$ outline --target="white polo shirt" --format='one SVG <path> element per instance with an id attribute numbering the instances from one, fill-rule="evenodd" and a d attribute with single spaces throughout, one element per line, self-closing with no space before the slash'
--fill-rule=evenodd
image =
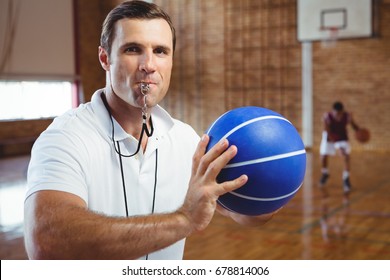
<path id="1" fill-rule="evenodd" d="M 172 212 L 178 209 L 183 203 L 187 190 L 191 172 L 192 158 L 200 137 L 190 126 L 173 118 L 159 106 L 154 107 L 151 112 L 154 128 L 154 134 L 148 140 L 148 144 L 144 153 L 140 152 L 134 157 L 122 157 L 122 166 L 125 183 L 123 187 L 119 156 L 115 151 L 111 137 L 112 127 L 108 112 L 101 99 L 102 90 L 98 90 L 93 96 L 91 102 L 81 105 L 76 109 L 70 111 L 54 120 L 47 130 L 43 132 L 34 145 L 28 172 L 28 188 L 26 197 L 39 190 L 54 190 L 72 193 L 82 198 L 87 204 L 89 209 L 109 216 L 126 216 L 125 196 L 126 200 L 129 216 L 150 214 L 154 203 L 154 213 Z M 125 155 L 132 154 L 136 151 L 138 140 L 126 133 L 114 119 L 115 143 L 119 140 L 121 153 Z M 164 249 L 148 255 L 148 259 L 179 259 L 183 258 L 184 240 L 182 240 Z"/>

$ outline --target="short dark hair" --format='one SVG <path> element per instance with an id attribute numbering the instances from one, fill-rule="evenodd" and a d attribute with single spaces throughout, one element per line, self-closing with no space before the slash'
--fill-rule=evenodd
<path id="1" fill-rule="evenodd" d="M 333 109 L 337 111 L 342 111 L 344 108 L 343 104 L 340 102 L 338 101 L 333 104 Z"/>
<path id="2" fill-rule="evenodd" d="M 109 56 L 111 53 L 111 49 L 115 34 L 114 33 L 114 27 L 116 22 L 120 20 L 125 18 L 134 19 L 162 19 L 166 20 L 170 27 L 172 32 L 173 42 L 173 52 L 175 49 L 176 40 L 175 29 L 169 16 L 166 12 L 165 12 L 158 6 L 156 4 L 143 1 L 133 0 L 135 1 L 126 1 L 120 4 L 110 11 L 105 20 L 103 24 L 102 29 L 100 41 L 100 45 L 107 51 Z"/>

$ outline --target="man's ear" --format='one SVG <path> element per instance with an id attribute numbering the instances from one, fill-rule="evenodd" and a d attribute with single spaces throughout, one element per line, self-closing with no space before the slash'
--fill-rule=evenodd
<path id="1" fill-rule="evenodd" d="M 109 57 L 107 52 L 103 47 L 99 46 L 98 53 L 100 63 L 102 67 L 105 71 L 109 71 L 110 70 L 110 66 Z"/>

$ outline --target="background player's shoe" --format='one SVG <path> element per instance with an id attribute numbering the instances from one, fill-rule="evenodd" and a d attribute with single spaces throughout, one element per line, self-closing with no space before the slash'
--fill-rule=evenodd
<path id="1" fill-rule="evenodd" d="M 324 198 L 328 197 L 328 193 L 325 187 L 324 186 L 327 181 L 329 177 L 329 174 L 327 173 L 322 173 L 322 175 L 319 182 L 319 189 L 320 189 L 322 193 L 322 197 Z"/>
<path id="2" fill-rule="evenodd" d="M 329 177 L 329 174 L 327 173 L 322 173 L 322 175 L 319 183 L 321 188 L 323 186 L 324 186 L 327 181 Z"/>
<path id="3" fill-rule="evenodd" d="M 346 194 L 350 193 L 351 189 L 351 185 L 350 182 L 349 177 L 348 177 L 344 179 L 343 182 L 343 186 L 344 194 Z"/>

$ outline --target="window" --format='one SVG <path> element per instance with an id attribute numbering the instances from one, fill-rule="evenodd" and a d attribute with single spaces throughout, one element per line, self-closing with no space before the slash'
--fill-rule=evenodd
<path id="1" fill-rule="evenodd" d="M 72 97 L 76 102 L 75 86 L 79 80 L 78 77 L 75 56 L 74 11 L 73 0 L 17 0 L 0 0 L 0 120 L 30 119 L 54 117 L 64 112 L 72 107 Z"/>
<path id="2" fill-rule="evenodd" d="M 48 82 L 30 81 L 0 81 L 0 120 L 33 119 L 54 117 L 59 115 L 72 108 L 73 100 L 73 84 L 70 82 L 58 82 L 52 81 Z"/>

